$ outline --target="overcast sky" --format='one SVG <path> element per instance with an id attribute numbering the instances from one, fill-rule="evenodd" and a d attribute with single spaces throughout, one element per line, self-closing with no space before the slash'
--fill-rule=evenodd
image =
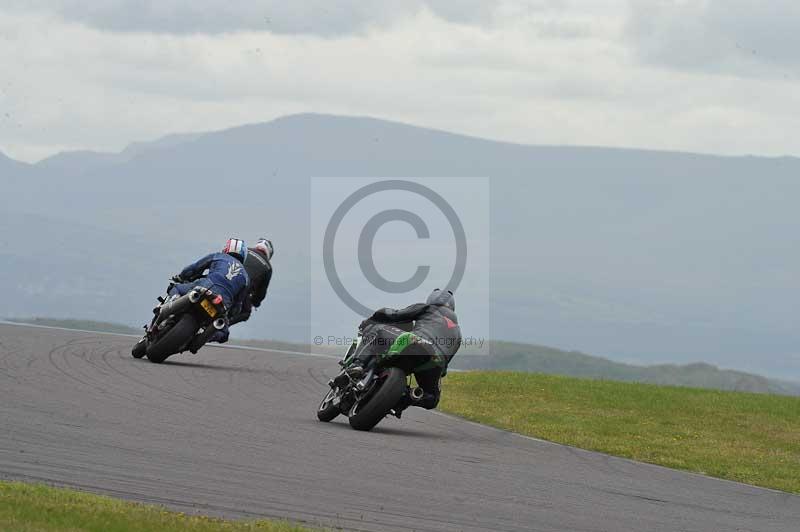
<path id="1" fill-rule="evenodd" d="M 800 155 L 800 2 L 793 0 L 527 0 L 490 2 L 481 0 L 340 1 L 205 0 L 0 0 L 0 151 L 29 162 L 68 149 L 119 150 L 131 141 L 150 140 L 168 133 L 213 130 L 305 111 L 374 116 L 496 139 L 528 143 L 641 147 L 727 154 Z"/>

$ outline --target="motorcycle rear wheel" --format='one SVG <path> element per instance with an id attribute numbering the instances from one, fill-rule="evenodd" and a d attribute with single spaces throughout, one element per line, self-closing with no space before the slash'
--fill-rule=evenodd
<path id="1" fill-rule="evenodd" d="M 156 341 L 147 346 L 147 358 L 154 363 L 162 363 L 170 356 L 179 352 L 180 349 L 185 346 L 197 331 L 199 327 L 197 320 L 190 314 L 184 314 L 175 325 Z"/>
<path id="2" fill-rule="evenodd" d="M 367 398 L 365 404 L 360 401 L 355 403 L 348 414 L 350 426 L 357 430 L 368 431 L 375 427 L 399 402 L 405 392 L 406 384 L 406 373 L 400 368 L 392 367 L 387 370 L 387 374 L 382 383 L 378 383 L 379 388 Z"/>

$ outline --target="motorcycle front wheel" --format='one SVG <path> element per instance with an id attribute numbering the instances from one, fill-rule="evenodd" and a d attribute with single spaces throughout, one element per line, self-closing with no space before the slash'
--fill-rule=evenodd
<path id="1" fill-rule="evenodd" d="M 147 344 L 145 339 L 143 338 L 136 343 L 132 349 L 131 353 L 134 358 L 139 359 L 143 357 L 146 353 Z"/>
<path id="2" fill-rule="evenodd" d="M 318 408 L 317 412 L 317 416 L 320 421 L 329 422 L 336 418 L 341 412 L 338 404 L 334 404 L 333 401 L 340 389 L 338 388 L 332 388 L 323 399 Z"/>

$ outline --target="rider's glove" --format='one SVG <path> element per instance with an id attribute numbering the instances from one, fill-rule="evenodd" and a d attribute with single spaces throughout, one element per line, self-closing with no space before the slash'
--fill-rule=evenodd
<path id="1" fill-rule="evenodd" d="M 174 275 L 171 279 L 171 281 L 177 284 L 183 283 L 184 281 L 184 279 L 178 274 L 179 275 Z"/>

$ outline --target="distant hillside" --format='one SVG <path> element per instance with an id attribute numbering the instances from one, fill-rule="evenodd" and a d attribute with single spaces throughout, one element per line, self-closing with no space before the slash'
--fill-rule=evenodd
<path id="1" fill-rule="evenodd" d="M 67 175 L 76 174 L 112 165 L 120 161 L 120 158 L 118 154 L 90 151 L 73 151 L 69 152 L 61 152 L 40 161 L 35 165 L 37 169 L 57 172 L 61 172 Z"/>
<path id="2" fill-rule="evenodd" d="M 0 151 L 0 177 L 13 177 L 16 173 L 25 171 L 29 166 L 28 164 L 20 162 L 10 158 Z"/>
<path id="3" fill-rule="evenodd" d="M 76 176 L 127 162 L 140 155 L 157 150 L 171 148 L 194 140 L 200 137 L 203 133 L 195 133 L 191 134 L 176 134 L 168 135 L 157 140 L 148 142 L 133 142 L 122 151 L 117 153 L 82 150 L 60 152 L 44 159 L 33 165 L 38 171 L 51 172 L 57 172 L 63 175 Z"/>
<path id="4" fill-rule="evenodd" d="M 620 363 L 574 351 L 566 351 L 544 346 L 505 342 L 490 342 L 491 356 L 471 355 L 469 348 L 454 358 L 452 365 L 453 369 L 470 370 L 492 370 L 517 371 L 564 375 L 578 377 L 726 390 L 793 395 L 800 395 L 800 383 L 780 381 L 749 373 L 722 369 L 708 363 L 695 363 L 683 365 L 662 365 L 642 366 Z"/>

